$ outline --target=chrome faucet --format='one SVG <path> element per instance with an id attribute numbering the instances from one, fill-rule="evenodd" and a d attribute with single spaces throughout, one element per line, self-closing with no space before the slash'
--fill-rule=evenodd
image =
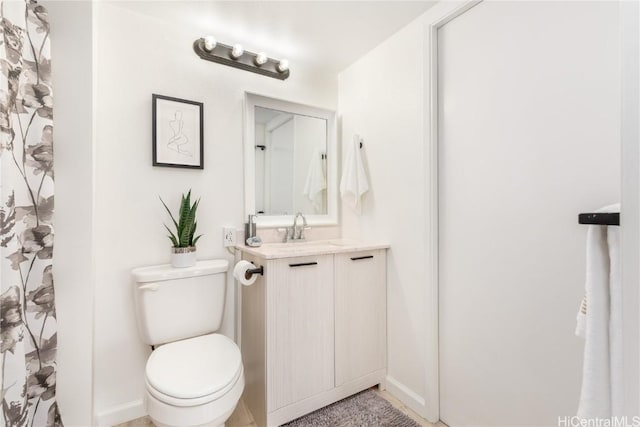
<path id="1" fill-rule="evenodd" d="M 290 241 L 305 241 L 304 231 L 307 226 L 307 221 L 305 216 L 300 212 L 295 215 L 293 225 L 287 229 L 284 240 L 285 242 Z M 301 217 L 303 222 L 301 226 L 298 226 L 298 218 Z"/>

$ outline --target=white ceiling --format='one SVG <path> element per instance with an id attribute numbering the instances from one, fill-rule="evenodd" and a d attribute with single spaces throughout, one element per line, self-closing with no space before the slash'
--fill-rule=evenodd
<path id="1" fill-rule="evenodd" d="M 202 35 L 212 34 L 220 42 L 227 44 L 242 43 L 245 49 L 255 52 L 264 51 L 271 57 L 289 59 L 292 72 L 298 67 L 313 68 L 325 72 L 338 73 L 431 7 L 436 2 L 423 0 L 405 1 L 185 1 L 144 1 L 117 1 L 113 4 L 144 14 L 171 21 L 192 29 Z"/>

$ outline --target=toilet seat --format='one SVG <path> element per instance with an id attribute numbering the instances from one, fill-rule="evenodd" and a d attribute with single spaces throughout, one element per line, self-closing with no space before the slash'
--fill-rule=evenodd
<path id="1" fill-rule="evenodd" d="M 148 359 L 145 370 L 145 381 L 148 392 L 157 399 L 170 405 L 181 407 L 203 405 L 223 397 L 234 387 L 243 373 L 240 350 L 232 340 L 222 334 L 211 334 L 166 344 L 156 349 Z"/>

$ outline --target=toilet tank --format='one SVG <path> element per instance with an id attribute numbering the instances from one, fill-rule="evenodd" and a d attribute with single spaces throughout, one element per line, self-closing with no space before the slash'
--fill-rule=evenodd
<path id="1" fill-rule="evenodd" d="M 168 264 L 134 269 L 132 273 L 135 284 L 134 294 L 138 327 L 143 342 L 150 345 L 156 345 L 215 332 L 220 328 L 224 309 L 228 260 L 208 260 L 197 262 L 193 267 L 175 268 Z"/>

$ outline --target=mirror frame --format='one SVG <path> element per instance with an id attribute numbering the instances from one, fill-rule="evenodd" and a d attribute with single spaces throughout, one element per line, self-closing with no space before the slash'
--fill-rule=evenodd
<path id="1" fill-rule="evenodd" d="M 320 118 L 327 121 L 327 145 L 326 149 L 327 161 L 327 214 L 320 215 L 316 214 L 305 215 L 308 225 L 319 226 L 338 225 L 338 198 L 337 159 L 338 155 L 337 142 L 336 111 L 334 111 L 279 99 L 267 97 L 249 92 L 245 92 L 245 109 L 244 120 L 245 124 L 244 141 L 244 176 L 245 222 L 249 214 L 255 214 L 255 107 L 267 108 L 300 115 Z M 256 228 L 266 228 L 287 227 L 293 224 L 294 215 L 274 215 L 263 214 L 256 216 Z"/>

